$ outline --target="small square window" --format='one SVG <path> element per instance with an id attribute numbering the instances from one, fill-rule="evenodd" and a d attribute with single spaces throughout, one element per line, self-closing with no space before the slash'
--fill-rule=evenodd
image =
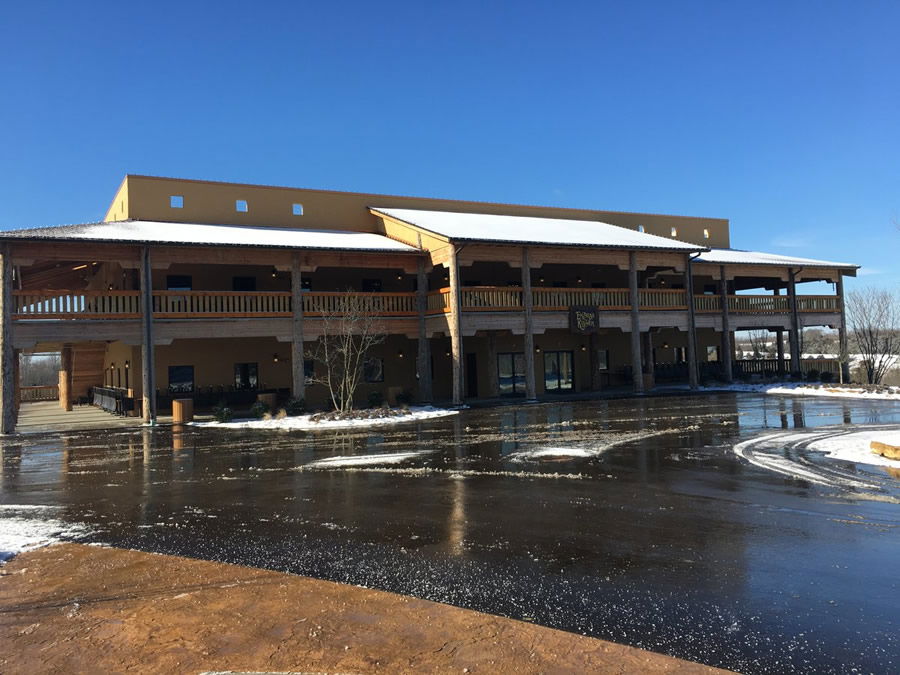
<path id="1" fill-rule="evenodd" d="M 246 200 L 235 200 L 235 208 L 237 212 L 248 212 L 248 204 Z"/>
<path id="2" fill-rule="evenodd" d="M 645 232 L 645 226 L 643 225 L 638 225 L 637 228 L 639 232 Z"/>
<path id="3" fill-rule="evenodd" d="M 299 203 L 294 203 L 292 206 L 292 211 L 293 215 L 298 216 L 302 216 L 303 214 L 303 205 Z"/>
<path id="4" fill-rule="evenodd" d="M 179 195 L 170 195 L 170 208 L 176 208 L 178 209 L 183 208 L 184 200 L 183 196 Z"/>
<path id="5" fill-rule="evenodd" d="M 703 235 L 705 239 L 709 239 L 710 237 L 710 233 L 709 229 L 704 229 L 703 231 Z"/>
<path id="6" fill-rule="evenodd" d="M 678 233 L 678 232 L 677 228 L 673 227 L 672 227 L 670 232 L 672 237 L 676 237 Z"/>

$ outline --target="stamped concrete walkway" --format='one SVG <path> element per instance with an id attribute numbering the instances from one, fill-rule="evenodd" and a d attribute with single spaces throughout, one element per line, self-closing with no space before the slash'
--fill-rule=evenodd
<path id="1" fill-rule="evenodd" d="M 147 672 L 258 671 L 341 673 L 398 672 L 509 673 L 714 673 L 722 671 L 642 650 L 491 615 L 389 593 L 264 570 L 176 557 L 65 543 L 20 555 L 0 568 L 0 672 Z"/>

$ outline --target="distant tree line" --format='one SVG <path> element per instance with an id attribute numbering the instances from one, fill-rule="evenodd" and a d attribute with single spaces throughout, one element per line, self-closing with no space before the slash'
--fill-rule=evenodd
<path id="1" fill-rule="evenodd" d="M 59 371 L 61 367 L 61 359 L 58 353 L 48 354 L 21 354 L 19 363 L 20 367 L 20 385 L 25 386 L 45 386 L 58 384 Z"/>

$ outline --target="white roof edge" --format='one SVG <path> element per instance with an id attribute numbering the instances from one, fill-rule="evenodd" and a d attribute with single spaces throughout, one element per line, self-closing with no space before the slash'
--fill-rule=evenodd
<path id="1" fill-rule="evenodd" d="M 712 248 L 695 259 L 696 263 L 717 264 L 733 264 L 804 267 L 818 267 L 852 269 L 858 269 L 862 266 L 856 264 L 790 256 L 779 254 L 730 248 L 726 249 L 718 248 Z"/>
<path id="2" fill-rule="evenodd" d="M 391 218 L 451 240 L 500 244 L 556 246 L 581 246 L 604 248 L 677 252 L 697 252 L 708 251 L 709 247 L 650 234 L 600 221 L 567 219 L 535 216 L 516 216 L 500 214 L 386 208 L 369 206 L 370 211 L 376 215 Z M 545 226 L 549 223 L 554 225 L 558 236 L 554 238 L 528 237 L 539 226 Z M 480 232 L 489 231 L 505 232 L 508 236 L 485 236 Z"/>

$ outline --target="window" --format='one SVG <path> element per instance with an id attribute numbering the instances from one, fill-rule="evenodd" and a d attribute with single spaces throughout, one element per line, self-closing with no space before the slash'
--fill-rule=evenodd
<path id="1" fill-rule="evenodd" d="M 678 233 L 678 231 L 676 227 L 672 227 L 670 231 L 672 237 L 676 237 Z"/>
<path id="2" fill-rule="evenodd" d="M 190 365 L 181 365 L 177 366 L 168 366 L 168 389 L 169 393 L 189 393 L 193 391 L 194 387 L 194 367 Z"/>
<path id="3" fill-rule="evenodd" d="M 253 292 L 257 290 L 256 285 L 256 278 L 251 276 L 236 276 L 232 278 L 232 290 L 238 292 Z"/>
<path id="4" fill-rule="evenodd" d="M 674 347 L 674 361 L 677 363 L 684 363 L 687 361 L 686 354 L 686 347 Z"/>
<path id="5" fill-rule="evenodd" d="M 238 363 L 234 365 L 234 385 L 237 390 L 254 390 L 258 388 L 258 363 Z"/>
<path id="6" fill-rule="evenodd" d="M 381 279 L 362 279 L 362 292 L 370 292 L 368 293 L 381 292 L 382 290 L 382 283 Z"/>
<path id="7" fill-rule="evenodd" d="M 497 353 L 498 380 L 499 390 L 500 395 L 516 395 L 525 393 L 525 361 L 523 352 L 516 353 Z"/>
<path id="8" fill-rule="evenodd" d="M 645 226 L 643 225 L 638 225 L 637 228 L 638 231 L 643 233 L 644 231 L 645 233 Z"/>
<path id="9" fill-rule="evenodd" d="M 183 196 L 179 195 L 170 195 L 170 208 L 180 209 L 183 208 L 184 200 Z"/>
<path id="10" fill-rule="evenodd" d="M 238 212 L 248 212 L 248 201 L 240 199 L 235 201 L 235 210 Z"/>
<path id="11" fill-rule="evenodd" d="M 719 346 L 707 346 L 707 362 L 719 362 Z"/>
<path id="12" fill-rule="evenodd" d="M 301 277 L 301 290 L 310 291 L 311 289 L 311 279 L 308 277 Z"/>
<path id="13" fill-rule="evenodd" d="M 544 352 L 544 369 L 545 391 L 549 393 L 564 391 L 571 391 L 574 385 L 573 362 L 573 352 L 569 351 Z"/>
<path id="14" fill-rule="evenodd" d="M 709 239 L 710 237 L 710 233 L 709 229 L 704 228 L 703 231 L 703 235 L 705 239 Z"/>
<path id="15" fill-rule="evenodd" d="M 609 371 L 609 349 L 601 349 L 596 351 L 597 357 L 597 371 Z"/>
<path id="16" fill-rule="evenodd" d="M 364 381 L 370 383 L 383 382 L 384 380 L 383 359 L 379 358 L 367 358 L 364 363 L 363 370 Z"/>
<path id="17" fill-rule="evenodd" d="M 299 203 L 294 203 L 292 206 L 292 211 L 293 215 L 298 216 L 302 216 L 303 214 L 303 205 Z"/>
<path id="18" fill-rule="evenodd" d="M 166 286 L 168 291 L 188 291 L 192 290 L 192 279 L 191 275 L 167 275 L 166 280 Z"/>
<path id="19" fill-rule="evenodd" d="M 311 384 L 315 374 L 314 359 L 304 359 L 304 378 L 306 384 Z"/>

